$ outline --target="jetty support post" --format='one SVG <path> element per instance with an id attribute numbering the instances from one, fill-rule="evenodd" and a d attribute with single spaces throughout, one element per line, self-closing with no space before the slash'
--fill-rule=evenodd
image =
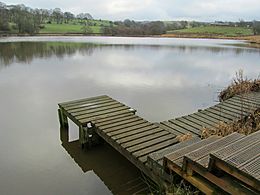
<path id="1" fill-rule="evenodd" d="M 69 125 L 68 127 L 68 118 L 64 113 L 62 110 L 63 109 L 58 109 L 58 114 L 59 118 L 60 126 L 62 129 L 68 129 Z"/>
<path id="2" fill-rule="evenodd" d="M 86 128 L 81 125 L 79 125 L 79 141 L 81 145 L 81 146 L 83 149 L 86 143 L 87 143 L 87 138 L 86 140 L 87 136 L 87 132 Z"/>

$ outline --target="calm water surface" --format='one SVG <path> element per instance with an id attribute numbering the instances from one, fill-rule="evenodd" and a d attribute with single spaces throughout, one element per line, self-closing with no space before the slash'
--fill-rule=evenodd
<path id="1" fill-rule="evenodd" d="M 27 37 L 23 38 L 0 38 L 0 45 L 0 179 L 0 194 L 112 194 L 130 194 L 146 187 L 141 181 L 142 177 L 138 170 L 113 149 L 107 145 L 97 147 L 89 151 L 81 151 L 76 140 L 78 136 L 76 127 L 71 124 L 69 134 L 70 142 L 61 144 L 60 137 L 68 136 L 60 134 L 57 116 L 57 103 L 73 99 L 106 94 L 136 109 L 139 115 L 153 122 L 165 120 L 193 112 L 199 109 L 213 105 L 217 99 L 217 92 L 229 83 L 237 70 L 243 69 L 245 74 L 252 78 L 260 75 L 260 50 L 243 47 L 244 42 L 221 40 L 167 39 L 153 38 L 125 38 L 93 37 Z"/>

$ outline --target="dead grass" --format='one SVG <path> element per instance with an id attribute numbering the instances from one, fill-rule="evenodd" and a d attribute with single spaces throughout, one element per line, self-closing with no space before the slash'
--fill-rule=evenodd
<path id="1" fill-rule="evenodd" d="M 172 186 L 172 188 L 171 192 L 167 192 L 166 195 L 196 195 L 200 194 L 200 191 L 184 180 L 181 180 L 181 182 Z"/>
<path id="2" fill-rule="evenodd" d="M 191 139 L 192 139 L 192 135 L 189 133 L 186 134 L 177 136 L 176 138 L 177 138 L 179 142 L 187 141 Z"/>
<path id="3" fill-rule="evenodd" d="M 249 79 L 243 75 L 243 70 L 238 70 L 240 71 L 236 73 L 236 76 L 230 85 L 225 89 L 220 92 L 219 96 L 219 100 L 222 101 L 226 100 L 236 95 L 241 94 L 245 94 L 251 92 L 255 92 L 260 90 L 260 80 L 259 78 L 252 80 Z"/>
<path id="4" fill-rule="evenodd" d="M 260 130 L 260 108 L 257 109 L 257 110 L 245 117 L 241 119 L 228 124 L 223 122 L 218 123 L 214 128 L 203 128 L 202 131 L 202 135 L 201 135 L 203 139 L 210 137 L 212 135 L 226 136 L 234 132 L 237 132 L 246 135 L 250 134 L 259 130 Z"/>

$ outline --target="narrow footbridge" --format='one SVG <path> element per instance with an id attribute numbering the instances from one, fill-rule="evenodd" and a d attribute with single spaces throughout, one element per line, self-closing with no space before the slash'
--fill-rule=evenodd
<path id="1" fill-rule="evenodd" d="M 243 140 L 247 137 L 236 133 L 223 138 L 216 136 L 212 136 L 204 141 L 200 139 L 202 127 L 213 127 L 220 122 L 230 123 L 234 121 L 245 117 L 260 107 L 260 93 L 251 93 L 245 96 L 236 96 L 209 108 L 189 115 L 166 121 L 159 123 L 152 123 L 137 115 L 135 109 L 121 103 L 106 95 L 60 103 L 58 110 L 61 128 L 68 129 L 68 118 L 72 120 L 79 128 L 79 140 L 82 146 L 89 145 L 94 145 L 102 140 L 107 142 L 150 178 L 158 184 L 167 188 L 172 183 L 173 175 L 178 174 L 202 191 L 208 194 L 212 193 L 216 190 L 230 193 L 242 189 L 245 193 L 249 192 L 256 193 L 259 189 L 259 172 L 260 168 L 259 157 L 259 138 L 258 134 L 255 135 L 258 144 L 252 146 L 251 150 L 246 150 L 249 147 L 244 147 L 247 152 L 254 151 L 248 160 L 253 161 L 250 165 L 246 166 L 246 161 L 239 166 L 233 165 L 229 157 L 239 152 L 237 150 L 229 149 L 224 149 L 231 144 Z M 223 174 L 225 178 L 232 173 L 235 178 L 242 181 L 242 184 L 236 185 L 228 179 L 223 180 L 211 173 L 216 170 L 219 170 L 228 174 Z M 180 142 L 182 137 L 188 135 L 193 137 L 187 141 Z M 195 165 L 199 161 L 200 165 L 198 169 Z M 254 170 L 245 174 L 244 175 L 245 170 Z M 225 157 L 221 156 L 223 152 L 224 151 Z M 250 172 L 256 172 L 256 176 Z M 233 187 L 227 187 L 228 183 Z"/>

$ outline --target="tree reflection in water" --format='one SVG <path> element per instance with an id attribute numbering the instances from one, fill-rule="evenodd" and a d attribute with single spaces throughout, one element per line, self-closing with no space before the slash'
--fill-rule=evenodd
<path id="1" fill-rule="evenodd" d="M 5 66 L 7 66 L 11 64 L 16 62 L 23 63 L 29 63 L 35 58 L 48 58 L 54 56 L 58 57 L 59 58 L 63 58 L 67 56 L 71 56 L 78 52 L 85 55 L 92 55 L 93 51 L 99 45 L 97 45 L 90 43 L 75 43 L 55 42 L 14 42 L 10 43 L 0 43 L 1 44 L 0 51 L 0 65 Z"/>

